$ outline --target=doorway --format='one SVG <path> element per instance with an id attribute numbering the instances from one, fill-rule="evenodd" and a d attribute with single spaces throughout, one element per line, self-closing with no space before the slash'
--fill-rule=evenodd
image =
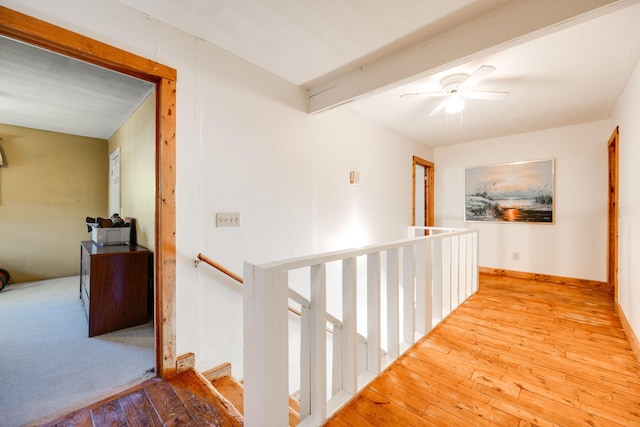
<path id="1" fill-rule="evenodd" d="M 156 85 L 157 100 L 156 111 L 156 169 L 155 198 L 156 202 L 155 235 L 155 259 L 154 272 L 155 292 L 154 299 L 156 362 L 156 375 L 162 378 L 168 378 L 176 374 L 175 317 L 175 262 L 176 258 L 175 237 L 175 188 L 176 70 L 166 66 L 48 23 L 0 6 L 0 35 L 14 39 L 108 69 L 152 82 Z"/>
<path id="2" fill-rule="evenodd" d="M 434 226 L 434 164 L 417 156 L 413 156 L 413 167 L 412 171 L 413 181 L 412 214 L 412 225 L 421 227 Z M 420 231 L 415 234 L 419 236 L 425 235 L 425 231 Z"/>
<path id="3" fill-rule="evenodd" d="M 607 265 L 607 276 L 608 290 L 614 297 L 614 301 L 618 301 L 618 288 L 617 284 L 618 276 L 618 187 L 619 165 L 618 158 L 619 128 L 616 126 L 608 142 L 608 224 Z"/>
<path id="4" fill-rule="evenodd" d="M 117 213 L 121 214 L 121 199 L 120 176 L 120 149 L 119 147 L 109 154 L 109 214 Z"/>

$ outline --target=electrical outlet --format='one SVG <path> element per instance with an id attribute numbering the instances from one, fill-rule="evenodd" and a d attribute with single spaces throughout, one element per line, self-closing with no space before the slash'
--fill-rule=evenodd
<path id="1" fill-rule="evenodd" d="M 215 214 L 216 218 L 216 227 L 236 227 L 240 226 L 240 212 L 220 212 Z"/>
<path id="2" fill-rule="evenodd" d="M 515 261 L 519 261 L 520 259 L 520 253 L 518 252 L 513 252 L 512 256 L 512 260 Z"/>

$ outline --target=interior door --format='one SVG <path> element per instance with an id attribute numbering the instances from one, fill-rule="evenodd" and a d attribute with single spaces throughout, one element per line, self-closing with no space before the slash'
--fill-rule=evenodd
<path id="1" fill-rule="evenodd" d="M 434 226 L 434 167 L 433 163 L 415 156 L 413 158 L 413 188 L 412 225 L 417 226 Z M 425 233 L 417 233 L 417 235 L 425 235 Z"/>
<path id="2" fill-rule="evenodd" d="M 619 130 L 617 126 L 608 142 L 608 187 L 609 191 L 608 200 L 608 262 L 607 268 L 608 272 L 608 289 L 614 296 L 614 300 L 617 301 L 618 256 L 618 154 Z"/>
<path id="3" fill-rule="evenodd" d="M 120 171 L 120 148 L 118 148 L 109 155 L 109 207 L 108 217 L 115 213 L 122 214 L 121 209 Z"/>

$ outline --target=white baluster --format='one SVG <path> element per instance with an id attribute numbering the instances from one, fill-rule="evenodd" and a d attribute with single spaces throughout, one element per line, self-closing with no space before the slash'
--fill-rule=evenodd
<path id="1" fill-rule="evenodd" d="M 344 354 L 343 359 L 343 373 L 342 377 L 344 390 L 353 395 L 357 390 L 358 363 L 357 340 L 357 289 L 356 285 L 357 271 L 357 262 L 355 257 L 351 257 L 342 260 L 342 274 L 343 288 L 342 295 L 343 343 L 342 347 Z"/>
<path id="2" fill-rule="evenodd" d="M 319 425 L 326 419 L 327 398 L 326 369 L 326 264 L 317 264 L 310 267 L 310 291 L 311 313 L 310 317 L 311 323 L 311 359 L 311 420 Z"/>
<path id="3" fill-rule="evenodd" d="M 308 417 L 311 413 L 311 334 L 311 317 L 310 308 L 303 305 L 301 308 L 301 340 L 300 363 L 300 419 L 301 421 Z"/>
<path id="4" fill-rule="evenodd" d="M 332 389 L 331 396 L 334 396 L 343 389 L 343 355 L 342 344 L 343 346 L 342 328 L 336 325 L 334 325 L 332 329 Z"/>
<path id="5" fill-rule="evenodd" d="M 414 282 L 415 278 L 414 263 L 414 246 L 412 245 L 404 246 L 402 251 L 403 255 L 403 273 L 402 277 L 403 289 L 403 341 L 407 344 L 412 345 L 415 341 L 415 327 L 414 304 Z"/>
<path id="6" fill-rule="evenodd" d="M 422 242 L 415 245 L 414 252 L 415 250 L 415 326 L 418 333 L 422 336 L 429 332 L 425 329 L 426 321 L 426 306 L 428 303 L 425 286 L 426 280 L 425 276 L 426 270 L 426 257 L 425 253 L 426 243 Z"/>
<path id="7" fill-rule="evenodd" d="M 399 334 L 399 256 L 397 248 L 387 250 L 387 280 L 386 284 L 387 292 L 387 351 L 389 356 L 394 359 L 399 356 L 399 342 L 400 344 Z"/>
<path id="8" fill-rule="evenodd" d="M 442 245 L 443 239 L 432 240 L 432 285 L 434 290 L 434 307 L 440 321 L 447 315 L 444 312 L 444 304 L 443 275 L 442 271 L 443 269 Z"/>
<path id="9" fill-rule="evenodd" d="M 381 308 L 380 295 L 380 252 L 376 252 L 367 254 L 367 367 L 369 371 L 378 374 L 381 370 L 381 341 L 380 312 Z"/>
<path id="10" fill-rule="evenodd" d="M 425 323 L 424 326 L 425 334 L 431 331 L 433 327 L 433 298 L 432 275 L 433 266 L 431 242 L 425 242 L 425 251 L 424 256 L 425 260 L 424 267 L 424 288 L 425 308 L 424 319 Z"/>

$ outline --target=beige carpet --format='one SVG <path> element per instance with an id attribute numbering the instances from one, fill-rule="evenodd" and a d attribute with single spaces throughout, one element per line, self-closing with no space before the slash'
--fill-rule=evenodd
<path id="1" fill-rule="evenodd" d="M 28 283 L 8 285 L 0 295 L 0 425 L 10 427 L 38 425 L 62 414 L 113 394 L 141 381 L 154 377 L 155 357 L 153 327 L 151 323 L 91 338 L 87 337 L 87 320 L 78 296 L 79 276 Z"/>

